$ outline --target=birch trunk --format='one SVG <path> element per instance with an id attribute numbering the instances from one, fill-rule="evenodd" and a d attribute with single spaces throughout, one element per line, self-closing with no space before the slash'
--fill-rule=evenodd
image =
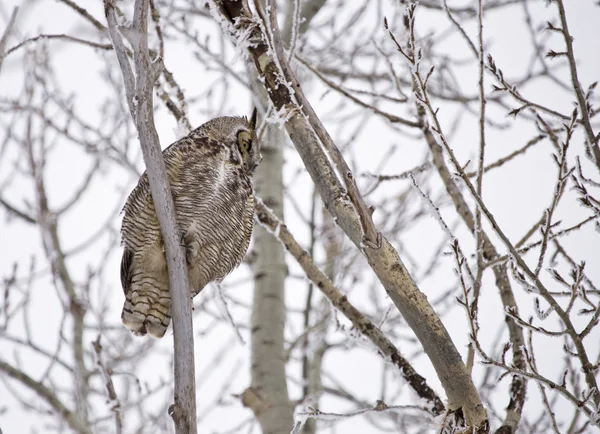
<path id="1" fill-rule="evenodd" d="M 255 284 L 252 313 L 251 390 L 247 390 L 244 395 L 246 404 L 253 410 L 264 434 L 277 434 L 291 431 L 293 423 L 293 408 L 288 396 L 285 367 L 284 351 L 285 302 L 284 291 L 287 272 L 283 248 L 280 242 L 262 227 L 257 225 L 254 232 L 256 258 L 253 267 Z M 284 132 L 273 125 L 268 125 L 262 143 L 262 162 L 255 177 L 255 190 L 282 219 L 283 216 L 283 184 L 282 175 Z"/>

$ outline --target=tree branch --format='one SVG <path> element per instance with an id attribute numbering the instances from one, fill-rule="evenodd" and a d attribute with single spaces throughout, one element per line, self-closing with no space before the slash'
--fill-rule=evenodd
<path id="1" fill-rule="evenodd" d="M 353 175 L 331 138 L 312 109 L 286 59 L 281 53 L 283 49 L 275 20 L 274 3 L 270 4 L 270 20 L 266 24 L 275 41 L 275 47 L 269 47 L 266 37 L 257 26 L 246 1 L 223 0 L 218 2 L 221 10 L 240 33 L 249 34 L 252 42 L 247 48 L 264 82 L 275 108 L 286 115 L 286 128 L 325 204 L 339 225 L 355 244 L 366 256 L 369 264 L 375 272 L 391 298 L 421 342 L 435 369 L 447 394 L 451 411 L 462 407 L 468 424 L 483 432 L 487 431 L 488 424 L 486 412 L 462 360 L 447 331 L 422 292 L 418 289 L 394 248 L 375 228 L 367 208 L 354 182 Z M 347 193 L 336 176 L 336 169 L 344 179 Z M 335 170 L 330 163 L 330 159 L 335 163 Z"/>
<path id="2" fill-rule="evenodd" d="M 10 377 L 18 381 L 35 392 L 39 396 L 45 400 L 52 408 L 59 415 L 64 419 L 71 429 L 81 434 L 91 434 L 92 432 L 77 416 L 60 401 L 53 391 L 48 388 L 41 383 L 36 381 L 24 373 L 5 362 L 0 359 L 0 369 Z"/>
<path id="3" fill-rule="evenodd" d="M 428 386 L 425 379 L 417 373 L 408 361 L 401 356 L 400 352 L 378 327 L 371 322 L 369 318 L 356 309 L 331 281 L 315 264 L 310 254 L 303 249 L 286 227 L 265 204 L 262 200 L 258 199 L 256 205 L 256 219 L 277 237 L 302 268 L 308 277 L 337 309 L 349 319 L 354 326 L 378 348 L 382 355 L 389 359 L 399 370 L 402 376 L 421 399 L 425 399 L 429 403 L 433 414 L 437 416 L 443 413 L 444 405 L 433 389 Z"/>
<path id="4" fill-rule="evenodd" d="M 18 11 L 18 7 L 15 7 L 12 13 L 7 26 L 0 38 L 0 71 L 1 71 L 4 58 L 5 58 L 8 53 L 5 54 L 6 44 L 16 20 L 17 13 Z"/>
<path id="5" fill-rule="evenodd" d="M 573 46 L 573 38 L 569 32 L 563 0 L 555 0 L 558 7 L 562 30 L 567 50 L 571 80 L 581 114 L 581 118 L 586 134 L 589 146 L 595 162 L 598 169 L 600 169 L 600 148 L 598 144 L 600 137 L 595 135 L 591 124 L 588 102 L 581 87 L 578 76 L 577 67 Z"/>
<path id="6" fill-rule="evenodd" d="M 156 130 L 154 123 L 152 101 L 152 92 L 154 84 L 161 70 L 163 60 L 159 58 L 151 62 L 149 57 L 147 24 L 148 0 L 136 0 L 130 41 L 133 49 L 136 75 L 134 79 L 122 38 L 117 27 L 113 0 L 104 0 L 105 11 L 109 27 L 109 31 L 123 74 L 129 107 L 138 131 L 152 195 L 165 246 L 172 304 L 171 308 L 174 334 L 174 405 L 169 409 L 175 423 L 177 434 L 193 434 L 197 432 L 196 422 L 194 346 L 192 318 L 192 306 L 186 265 L 176 226 L 175 209 Z"/>
<path id="7" fill-rule="evenodd" d="M 260 407 L 251 407 L 264 434 L 277 434 L 291 431 L 293 424 L 293 405 L 289 398 L 286 374 L 286 361 L 284 356 L 286 307 L 285 302 L 285 286 L 287 270 L 283 248 L 279 242 L 271 237 L 264 228 L 259 226 L 254 229 L 254 260 L 251 264 L 254 276 L 254 289 L 251 320 L 251 389 L 257 391 L 261 403 Z M 261 150 L 263 158 L 254 177 L 255 192 L 265 198 L 279 216 L 283 217 L 284 192 L 283 179 L 283 168 L 285 132 L 276 125 L 267 123 L 264 131 Z M 268 96 L 257 79 L 253 66 L 248 64 L 249 76 L 254 77 L 251 81 L 255 96 L 262 106 L 267 106 Z"/>

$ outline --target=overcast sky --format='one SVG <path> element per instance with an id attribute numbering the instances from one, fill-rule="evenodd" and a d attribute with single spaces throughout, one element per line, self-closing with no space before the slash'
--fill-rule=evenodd
<path id="1" fill-rule="evenodd" d="M 532 150 L 505 170 L 491 173 L 485 178 L 484 199 L 511 240 L 518 240 L 534 223 L 549 204 L 556 175 L 550 156 L 550 146 L 545 144 Z M 102 102 L 113 92 L 106 83 L 105 57 L 116 63 L 113 53 L 61 41 L 49 41 L 47 45 L 58 81 L 66 94 L 73 93 L 73 105 L 81 116 L 93 123 L 100 119 Z M 87 238 L 122 205 L 124 194 L 135 185 L 136 178 L 122 170 L 107 166 L 102 175 L 93 182 L 91 191 L 61 224 L 61 237 L 67 250 Z M 97 41 L 97 34 L 64 4 L 51 0 L 30 1 L 4 0 L 0 5 L 0 33 L 5 26 L 13 7 L 21 4 L 15 33 L 9 40 L 8 47 L 37 34 L 64 34 Z M 372 120 L 356 139 L 352 160 L 358 172 L 375 171 L 393 143 L 399 149 L 384 167 L 383 173 L 400 173 L 421 163 L 426 152 L 421 143 L 396 135 L 379 120 Z M 530 56 L 529 37 L 523 25 L 520 5 L 490 15 L 485 20 L 485 45 L 508 78 L 521 73 Z M 590 0 L 567 0 L 567 13 L 574 40 L 581 82 L 586 87 L 600 78 L 599 41 L 600 6 Z M 325 362 L 339 381 L 366 401 L 374 402 L 380 392 L 378 385 L 382 369 L 374 350 L 358 338 L 352 352 L 332 351 Z M 212 362 L 210 357 L 228 341 L 235 348 L 222 363 L 222 369 L 203 386 L 216 391 L 222 381 L 235 370 L 239 393 L 248 385 L 249 346 L 239 343 L 231 327 L 222 326 L 204 339 L 197 339 L 197 372 L 202 372 Z M 0 277 L 8 276 L 17 261 L 25 272 L 32 254 L 36 254 L 42 270 L 43 255 L 39 233 L 23 223 L 8 220 L 5 210 L 0 209 Z M 70 197 L 78 180 L 84 176 L 92 161 L 80 149 L 70 144 L 59 143 L 51 157 L 46 175 L 51 205 L 58 206 Z M 416 273 L 439 244 L 441 231 L 435 217 L 402 234 L 402 246 L 415 261 L 406 261 L 409 270 Z M 200 94 L 211 81 L 211 74 L 204 75 L 199 65 L 188 60 L 185 44 L 167 43 L 166 63 L 184 89 L 195 95 Z M 60 316 L 49 277 L 39 282 L 33 303 L 38 316 L 33 321 L 40 328 L 34 333 L 40 341 L 57 342 L 55 328 Z M 0 427 L 4 433 L 29 432 L 30 428 L 44 432 L 43 425 L 10 399 L 11 392 L 0 382 Z M 599 236 L 590 227 L 565 240 L 565 245 L 576 250 L 576 260 L 587 260 L 587 275 L 598 283 L 600 278 Z M 487 159 L 493 161 L 522 146 L 533 134 L 529 126 L 500 130 L 489 129 Z M 195 126 L 218 114 L 248 115 L 252 106 L 242 87 L 233 84 L 229 98 L 219 113 L 208 113 L 210 105 L 198 102 L 191 105 L 190 118 Z M 483 295 L 481 316 L 490 324 L 482 324 L 482 332 L 491 338 L 504 319 L 491 274 L 485 277 L 489 292 Z M 0 97 L 7 98 L 18 95 L 23 85 L 22 52 L 5 60 L 0 77 Z M 0 193 L 20 205 L 32 199 L 31 184 L 19 178 L 2 191 L 3 175 L 19 156 L 14 149 L 0 158 Z M 567 112 L 573 100 L 573 95 L 541 81 L 526 89 L 529 98 Z M 118 278 L 120 256 L 118 252 L 109 256 L 104 290 L 110 293 L 112 315 L 117 323 L 123 297 Z M 471 121 L 462 123 L 453 137 L 453 145 L 461 161 L 476 158 L 477 132 Z M 326 94 L 323 86 L 313 80 L 307 84 L 311 101 L 327 125 L 335 119 L 338 100 Z M 443 270 L 420 283 L 420 289 L 433 299 L 447 289 L 454 265 L 451 257 L 439 263 Z M 467 337 L 464 313 L 455 307 L 443 319 L 462 355 L 466 354 Z M 441 34 L 450 27 L 443 15 L 422 11 L 417 18 L 419 34 Z M 239 405 L 217 412 L 206 420 L 203 430 L 224 429 L 223 418 L 240 421 L 251 415 Z M 163 148 L 177 138 L 177 126 L 164 110 L 159 110 L 156 121 Z M 369 288 L 375 283 L 372 274 L 368 273 L 356 287 L 345 286 L 358 306 L 369 306 Z M 73 259 L 72 263 L 76 278 L 84 279 L 87 264 L 98 260 L 107 243 Z M 567 200 L 556 214 L 567 227 L 589 214 L 574 202 Z M 551 371 L 558 341 L 540 337 L 538 352 L 540 364 Z M 307 209 L 312 190 L 308 176 L 302 175 L 291 191 L 301 208 Z M 304 304 L 304 281 L 289 278 L 286 296 L 290 307 Z M 290 204 L 286 202 L 286 222 L 303 242 L 307 240 L 307 229 Z M 419 355 L 414 359 L 417 370 L 441 393 L 442 389 L 426 357 Z M 376 432 L 364 420 L 352 419 L 338 424 L 340 433 Z M 465 42 L 455 35 L 442 41 L 439 48 L 466 58 Z M 475 95 L 478 88 L 473 70 L 466 68 L 458 83 L 464 92 Z M 290 182 L 301 162 L 292 148 L 286 150 L 286 182 Z M 531 10 L 539 23 L 556 16 L 555 11 L 538 2 Z M 95 17 L 104 22 L 101 0 L 80 2 Z M 243 266 L 226 280 L 225 284 L 247 278 L 251 273 Z M 236 296 L 248 303 L 251 299 L 250 284 L 235 289 Z M 440 114 L 444 125 L 450 127 L 456 118 L 442 104 Z M 344 411 L 340 402 L 324 400 L 321 407 L 330 411 Z M 489 107 L 495 118 L 507 123 L 518 122 L 500 113 L 497 107 Z M 32 359 L 19 361 L 33 372 L 45 369 Z M 532 309 L 531 297 L 521 291 L 517 295 L 525 309 Z M 144 366 L 138 375 L 153 382 L 153 367 Z M 0 341 L 0 357 L 13 360 L 8 347 Z M 161 350 L 170 351 L 172 341 L 165 339 L 156 346 Z M 11 115 L 0 112 L 0 128 L 5 128 Z M 578 132 L 573 148 L 581 155 L 582 137 Z M 384 13 L 391 14 L 396 2 L 384 1 Z M 202 29 L 213 38 L 219 38 L 218 27 Z M 289 257 L 290 274 L 300 276 L 301 272 Z M 331 128 L 336 141 L 348 134 Z M 466 29 L 474 39 L 476 28 L 473 22 Z M 239 308 L 240 322 L 245 322 L 247 311 Z M 559 38 L 554 38 L 557 52 L 563 48 Z M 291 384 L 290 391 L 298 397 L 298 385 Z M 600 330 L 588 342 L 600 342 Z M 477 366 L 474 377 L 479 378 L 484 370 Z M 120 218 L 115 215 L 113 227 L 120 226 Z M 241 62 L 232 51 L 231 62 Z M 160 369 L 170 369 L 162 358 Z M 530 401 L 537 396 L 531 385 Z M 138 170 L 143 171 L 143 164 L 138 157 Z M 459 225 L 458 233 L 465 235 L 465 228 Z M 413 344 L 407 354 L 419 349 Z M 540 408 L 532 402 L 527 409 Z M 487 74 L 488 89 L 493 79 Z M 349 353 L 353 363 L 346 363 Z"/>

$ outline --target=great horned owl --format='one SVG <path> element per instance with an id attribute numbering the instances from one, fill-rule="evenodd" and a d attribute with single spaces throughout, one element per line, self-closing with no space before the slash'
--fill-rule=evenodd
<path id="1" fill-rule="evenodd" d="M 255 133 L 256 109 L 249 122 L 245 117 L 218 117 L 204 124 L 164 150 L 163 155 L 174 201 L 177 223 L 185 250 L 192 296 L 196 295 L 210 282 L 224 278 L 241 262 L 248 248 L 253 226 L 254 201 L 252 183 L 252 176 L 261 159 L 260 146 Z M 160 339 L 165 333 L 170 321 L 170 293 L 165 251 L 146 172 L 128 198 L 123 209 L 124 215 L 121 231 L 124 248 L 121 264 L 121 282 L 126 298 L 122 312 L 122 323 L 137 335 L 149 334 Z"/>

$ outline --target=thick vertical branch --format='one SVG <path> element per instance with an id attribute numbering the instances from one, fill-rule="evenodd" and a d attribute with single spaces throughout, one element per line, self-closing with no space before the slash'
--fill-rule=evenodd
<path id="1" fill-rule="evenodd" d="M 263 411 L 254 411 L 264 434 L 275 434 L 291 431 L 293 423 L 293 407 L 288 395 L 285 367 L 284 349 L 285 301 L 285 280 L 287 276 L 287 269 L 282 245 L 263 228 L 259 226 L 255 228 L 255 241 L 256 259 L 253 265 L 255 281 L 254 295 L 251 321 L 252 325 L 251 386 L 266 406 Z M 255 176 L 255 189 L 275 211 L 279 217 L 283 218 L 283 183 L 282 176 L 284 132 L 273 125 L 268 125 L 263 139 L 261 152 L 263 159 Z"/>
<path id="2" fill-rule="evenodd" d="M 331 158 L 335 161 L 338 169 L 344 167 L 343 158 L 331 140 L 311 107 L 284 56 L 273 57 L 273 51 L 282 51 L 282 46 L 271 49 L 258 28 L 249 28 L 253 18 L 246 2 L 228 0 L 219 2 L 227 17 L 243 31 L 252 31 L 253 42 L 248 48 L 276 109 L 287 115 L 286 128 L 309 173 L 330 213 L 335 217 L 338 224 L 355 244 L 366 256 L 369 264 L 376 274 L 394 303 L 418 337 L 433 365 L 447 394 L 451 410 L 462 408 L 469 424 L 484 433 L 488 428 L 487 415 L 473 383 L 457 350 L 444 326 L 424 295 L 415 284 L 393 246 L 376 231 L 369 214 L 364 212 L 364 202 L 358 193 L 351 171 L 343 171 L 344 183 L 351 190 L 345 191 L 330 163 L 330 156 L 325 154 L 324 149 L 332 150 Z M 269 25 L 269 31 L 274 35 L 278 34 L 277 26 Z M 317 137 L 315 129 L 322 133 Z M 275 14 L 271 11 L 271 22 Z"/>
<path id="3" fill-rule="evenodd" d="M 149 57 L 147 28 L 148 0 L 136 0 L 132 28 L 128 30 L 129 40 L 133 49 L 136 75 L 134 79 L 117 25 L 112 0 L 105 0 L 105 11 L 109 26 L 109 32 L 122 69 L 129 105 L 138 131 L 152 195 L 165 247 L 172 303 L 171 307 L 174 335 L 174 404 L 170 409 L 178 434 L 188 433 L 193 434 L 197 433 L 196 420 L 194 355 L 192 317 L 192 306 L 186 265 L 176 226 L 175 209 L 156 130 L 153 117 L 152 94 L 153 87 L 162 67 L 160 58 L 151 62 Z M 135 89 L 130 88 L 135 82 Z"/>
<path id="4" fill-rule="evenodd" d="M 285 303 L 285 280 L 288 274 L 282 246 L 261 227 L 254 228 L 256 260 L 253 264 L 254 278 L 254 292 L 251 322 L 252 337 L 251 356 L 251 387 L 261 405 L 251 407 L 264 433 L 290 432 L 293 424 L 293 407 L 288 395 L 284 355 Z M 285 139 L 283 131 L 273 124 L 266 124 L 261 145 L 262 161 L 254 177 L 255 189 L 276 211 L 279 216 L 283 217 L 283 148 Z M 268 97 L 257 79 L 255 71 L 249 71 L 254 77 L 252 84 L 256 96 L 263 107 L 267 107 Z"/>
<path id="5" fill-rule="evenodd" d="M 282 245 L 261 227 L 256 227 L 255 232 L 255 244 L 256 260 L 253 264 L 255 283 L 252 313 L 251 387 L 262 405 L 252 407 L 264 433 L 276 433 L 290 431 L 293 424 L 293 407 L 288 395 L 284 356 L 285 300 L 285 280 L 287 276 L 287 269 Z M 277 125 L 267 123 L 262 141 L 262 151 L 263 159 L 255 176 L 255 188 L 258 195 L 262 197 L 275 212 L 279 218 L 283 218 L 283 152 L 286 136 L 283 130 Z M 295 1 L 286 14 L 289 19 L 285 32 L 288 43 L 298 31 L 299 17 L 295 20 L 291 18 L 294 12 L 298 13 L 299 3 Z M 268 107 L 268 96 L 264 88 L 257 78 L 255 69 L 249 64 L 254 79 L 253 84 L 254 93 L 263 107 Z M 308 16 L 303 13 L 303 30 L 318 10 L 313 8 Z"/>

